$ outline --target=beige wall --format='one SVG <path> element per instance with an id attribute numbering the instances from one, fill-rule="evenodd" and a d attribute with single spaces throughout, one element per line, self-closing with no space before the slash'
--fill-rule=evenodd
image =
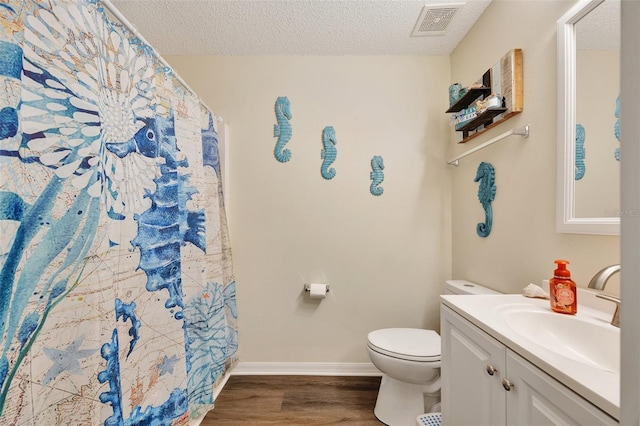
<path id="1" fill-rule="evenodd" d="M 224 116 L 231 129 L 230 198 L 228 209 L 238 291 L 240 359 L 247 362 L 368 362 L 365 345 L 367 331 L 393 326 L 438 328 L 438 295 L 446 278 L 468 279 L 504 292 L 518 292 L 529 283 L 551 277 L 554 258 L 567 258 L 577 284 L 585 288 L 590 277 L 604 265 L 620 262 L 618 237 L 559 234 L 555 232 L 556 151 L 556 21 L 574 2 L 495 0 L 450 57 L 170 57 L 166 59 L 216 113 Z M 464 145 L 457 145 L 447 123 L 448 87 L 452 82 L 473 83 L 511 48 L 524 49 L 524 112 Z M 485 218 L 473 180 L 479 162 L 488 161 L 495 167 L 497 191 L 492 234 L 487 238 L 478 238 L 475 228 Z M 274 160 L 274 101 L 279 96 L 290 97 L 294 138 L 288 144 L 293 160 L 283 164 Z M 337 177 L 328 182 L 320 176 L 321 131 L 325 125 L 335 126 L 338 142 Z M 458 168 L 445 165 L 448 159 L 499 134 L 528 123 L 532 134 L 527 140 L 514 136 L 461 161 Z M 384 196 L 369 195 L 369 161 L 374 154 L 385 157 Z M 301 289 L 306 282 L 328 282 L 332 287 L 327 299 L 318 304 L 306 300 Z M 620 293 L 616 281 L 607 290 Z"/>
<path id="2" fill-rule="evenodd" d="M 438 328 L 438 298 L 445 280 L 451 277 L 451 169 L 446 166 L 448 123 L 443 112 L 448 104 L 449 57 L 397 57 L 168 57 L 172 66 L 217 114 L 223 115 L 231 131 L 229 219 L 238 296 L 240 360 L 247 362 L 367 362 L 366 334 L 373 329 L 396 326 Z M 287 96 L 291 102 L 293 137 L 287 146 L 293 154 L 289 163 L 278 163 L 274 157 L 274 104 L 277 96 Z M 337 138 L 336 177 L 328 182 L 320 176 L 321 131 L 327 124 L 335 127 Z M 376 198 L 369 193 L 371 156 L 382 155 L 385 166 L 384 194 Z M 332 287 L 327 299 L 317 303 L 308 301 L 302 291 L 304 282 L 328 282 Z"/>
<path id="3" fill-rule="evenodd" d="M 524 112 L 462 146 L 450 143 L 449 155 L 454 156 L 514 127 L 531 124 L 531 136 L 527 139 L 513 136 L 463 160 L 453 174 L 453 277 L 475 281 L 505 292 L 518 292 L 530 282 L 538 283 L 553 274 L 555 258 L 569 259 L 574 279 L 580 287 L 586 287 L 591 276 L 602 267 L 619 261 L 619 237 L 561 234 L 555 233 L 556 154 L 556 20 L 575 3 L 571 1 L 514 1 L 494 0 L 451 56 L 451 82 L 472 83 L 510 49 L 522 47 L 524 66 Z M 482 239 L 476 235 L 475 225 L 484 219 L 484 212 L 477 199 L 478 184 L 473 182 L 478 164 L 483 160 L 495 166 L 497 192 L 493 207 L 494 221 L 491 236 Z M 619 286 L 615 282 L 607 289 L 615 294 L 619 292 Z"/>

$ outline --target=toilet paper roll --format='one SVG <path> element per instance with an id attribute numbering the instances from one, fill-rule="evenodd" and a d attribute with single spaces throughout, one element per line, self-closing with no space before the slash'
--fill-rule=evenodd
<path id="1" fill-rule="evenodd" d="M 310 290 L 309 291 L 311 300 L 312 299 L 323 299 L 326 297 L 327 289 L 327 285 L 325 284 L 321 284 L 313 283 L 309 286 Z"/>

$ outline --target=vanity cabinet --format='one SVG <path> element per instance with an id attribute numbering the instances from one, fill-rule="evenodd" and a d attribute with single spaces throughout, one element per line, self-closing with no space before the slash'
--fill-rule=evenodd
<path id="1" fill-rule="evenodd" d="M 441 372 L 442 382 L 442 425 L 498 426 L 509 425 L 525 426 L 558 425 L 617 425 L 616 421 L 580 396 L 447 307 L 442 305 L 441 310 L 442 362 Z"/>

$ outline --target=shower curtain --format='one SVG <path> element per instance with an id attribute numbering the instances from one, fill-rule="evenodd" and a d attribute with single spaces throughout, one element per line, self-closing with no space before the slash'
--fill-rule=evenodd
<path id="1" fill-rule="evenodd" d="M 0 247 L 0 425 L 187 425 L 213 407 L 215 386 L 236 361 L 237 338 L 235 290 L 218 158 L 218 118 L 194 95 L 180 84 L 154 50 L 120 24 L 112 21 L 98 0 L 1 0 L 0 9 Z"/>

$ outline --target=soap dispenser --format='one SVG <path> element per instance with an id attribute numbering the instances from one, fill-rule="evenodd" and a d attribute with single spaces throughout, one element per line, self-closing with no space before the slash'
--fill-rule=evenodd
<path id="1" fill-rule="evenodd" d="M 565 260 L 555 260 L 557 267 L 554 272 L 554 277 L 549 281 L 550 291 L 550 303 L 551 309 L 555 312 L 573 315 L 577 313 L 577 299 L 576 286 L 575 282 L 571 280 L 571 275 L 566 266 L 569 262 Z"/>

